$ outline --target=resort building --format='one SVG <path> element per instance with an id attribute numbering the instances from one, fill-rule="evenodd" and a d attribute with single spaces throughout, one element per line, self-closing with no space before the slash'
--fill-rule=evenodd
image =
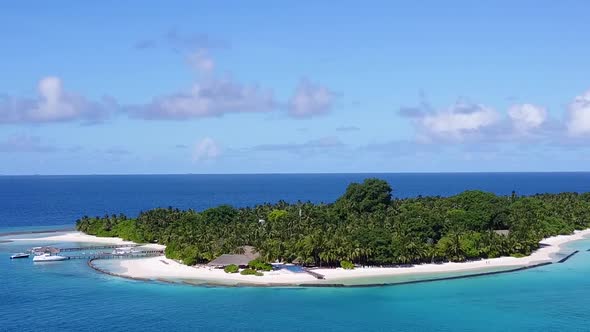
<path id="1" fill-rule="evenodd" d="M 259 255 L 256 251 L 254 247 L 249 246 L 242 247 L 244 254 L 224 254 L 218 257 L 207 264 L 209 266 L 219 268 L 223 268 L 229 265 L 236 265 L 240 267 L 247 267 L 249 262 L 259 257 Z"/>

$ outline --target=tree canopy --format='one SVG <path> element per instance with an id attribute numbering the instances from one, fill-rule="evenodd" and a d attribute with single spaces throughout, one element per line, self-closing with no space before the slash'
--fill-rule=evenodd
<path id="1" fill-rule="evenodd" d="M 334 204 L 315 204 L 308 202 L 265 204 L 240 209 L 225 205 L 201 211 L 158 208 L 143 212 L 133 219 L 121 214 L 90 218 L 86 216 L 78 220 L 76 226 L 78 230 L 98 236 L 116 236 L 137 242 L 157 242 L 166 245 L 166 255 L 189 265 L 208 262 L 224 253 L 242 253 L 244 245 L 254 246 L 260 254 L 260 264 L 276 261 L 295 262 L 306 265 L 330 266 L 414 264 L 424 262 L 459 261 L 508 255 L 527 255 L 539 247 L 539 242 L 543 237 L 571 233 L 576 229 L 590 228 L 590 194 L 565 193 L 524 196 L 502 196 L 480 191 L 467 191 L 451 197 L 420 197 L 392 200 L 392 189 L 387 182 L 377 179 L 368 179 L 363 182 L 350 184 L 344 193 Z M 497 230 L 510 230 L 507 234 Z"/>

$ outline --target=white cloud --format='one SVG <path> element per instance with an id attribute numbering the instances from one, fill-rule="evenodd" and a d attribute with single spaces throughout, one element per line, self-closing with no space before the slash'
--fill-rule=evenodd
<path id="1" fill-rule="evenodd" d="M 222 149 L 220 145 L 210 137 L 206 137 L 197 142 L 193 151 L 193 161 L 197 162 L 202 161 L 217 159 L 222 153 Z"/>
<path id="2" fill-rule="evenodd" d="M 47 77 L 39 81 L 38 88 L 41 98 L 37 108 L 31 111 L 30 115 L 40 121 L 49 121 L 69 119 L 74 118 L 79 115 L 80 110 L 75 107 L 74 102 L 64 95 L 62 84 L 60 79 L 56 77 Z"/>
<path id="3" fill-rule="evenodd" d="M 325 114 L 331 111 L 334 98 L 334 94 L 327 88 L 323 86 L 315 84 L 306 80 L 301 80 L 294 94 L 289 101 L 288 106 L 290 116 L 301 118 Z"/>
<path id="4" fill-rule="evenodd" d="M 580 96 L 577 96 L 572 103 L 568 106 L 568 120 L 567 125 L 568 133 L 572 136 L 584 136 L 590 134 L 590 90 L 589 90 Z"/>
<path id="5" fill-rule="evenodd" d="M 88 122 L 98 122 L 109 116 L 109 108 L 116 106 L 112 100 L 104 100 L 98 103 L 92 102 L 81 96 L 65 91 L 61 79 L 57 77 L 50 76 L 41 79 L 38 84 L 38 98 L 3 97 L 0 101 L 0 123 L 33 123 L 56 122 L 73 121 L 78 120 Z"/>
<path id="6" fill-rule="evenodd" d="M 211 79 L 194 85 L 190 91 L 165 96 L 156 98 L 150 103 L 143 105 L 129 107 L 128 109 L 132 116 L 148 119 L 164 119 L 181 120 L 193 118 L 216 116 L 221 116 L 227 113 L 251 113 L 272 111 L 275 105 L 272 93 L 261 89 L 257 86 L 248 86 L 226 79 Z"/>
<path id="7" fill-rule="evenodd" d="M 191 66 L 200 73 L 205 74 L 212 73 L 215 67 L 215 63 L 213 59 L 209 56 L 208 52 L 204 49 L 200 49 L 195 52 L 191 53 L 188 57 L 188 61 Z"/>
<path id="8" fill-rule="evenodd" d="M 497 123 L 500 117 L 498 113 L 493 109 L 483 105 L 459 102 L 445 110 L 434 113 L 428 113 L 419 118 L 418 121 L 425 136 L 429 138 L 440 138 L 457 140 L 461 140 L 465 135 L 477 133 L 479 131 Z"/>
<path id="9" fill-rule="evenodd" d="M 515 131 L 520 134 L 526 134 L 532 130 L 540 128 L 547 120 L 547 112 L 545 108 L 541 107 L 531 104 L 518 104 L 511 106 L 508 110 L 508 115 L 511 119 L 512 125 Z"/>

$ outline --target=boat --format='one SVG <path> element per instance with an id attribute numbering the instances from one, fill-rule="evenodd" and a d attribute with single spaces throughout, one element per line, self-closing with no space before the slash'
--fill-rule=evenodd
<path id="1" fill-rule="evenodd" d="M 127 255 L 132 253 L 133 252 L 132 248 L 128 247 L 120 247 L 122 248 L 117 248 L 111 253 L 114 255 Z"/>
<path id="2" fill-rule="evenodd" d="M 10 259 L 11 259 L 28 258 L 30 255 L 26 253 L 17 253 L 12 255 L 11 254 Z"/>
<path id="3" fill-rule="evenodd" d="M 52 255 L 47 253 L 44 254 L 35 256 L 33 259 L 34 262 L 43 262 L 60 261 L 67 260 L 70 258 L 68 257 L 56 255 Z"/>

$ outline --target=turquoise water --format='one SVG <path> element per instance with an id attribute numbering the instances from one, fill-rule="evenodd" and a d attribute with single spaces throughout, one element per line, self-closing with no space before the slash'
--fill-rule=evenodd
<path id="1" fill-rule="evenodd" d="M 8 260 L 9 253 L 25 249 L 32 244 L 16 242 L 0 244 L 0 331 L 100 331 L 104 330 L 117 331 L 142 330 L 146 331 L 245 330 L 267 330 L 381 331 L 385 330 L 406 331 L 587 331 L 590 327 L 590 251 L 590 239 L 569 244 L 564 253 L 578 249 L 582 251 L 563 264 L 555 264 L 521 272 L 475 278 L 398 286 L 373 288 L 277 288 L 244 288 L 198 287 L 140 282 L 103 275 L 88 268 L 84 260 L 41 264 L 33 264 L 31 260 Z"/>
<path id="2" fill-rule="evenodd" d="M 9 255 L 39 244 L 15 242 L 0 244 L 0 331 L 197 331 L 201 330 L 252 331 L 503 331 L 590 331 L 590 251 L 590 239 L 574 243 L 564 254 L 578 247 L 582 251 L 563 264 L 555 264 L 521 272 L 466 279 L 378 288 L 215 288 L 140 282 L 108 276 L 90 269 L 83 260 L 40 264 L 35 264 L 30 260 L 8 260 Z M 119 176 L 36 176 L 25 177 L 0 176 L 0 232 L 73 227 L 73 221 L 81 216 L 123 212 L 131 215 L 157 206 L 202 209 L 224 203 L 243 206 L 283 199 L 291 202 L 301 200 L 332 202 L 344 191 L 348 183 L 374 175 L 389 181 L 396 197 L 423 195 L 451 195 L 467 189 L 478 189 L 509 195 L 513 189 L 522 194 L 569 191 L 590 192 L 590 173 L 487 173 L 415 174 L 185 175 Z M 389 282 L 393 278 L 377 278 L 370 281 Z"/>

